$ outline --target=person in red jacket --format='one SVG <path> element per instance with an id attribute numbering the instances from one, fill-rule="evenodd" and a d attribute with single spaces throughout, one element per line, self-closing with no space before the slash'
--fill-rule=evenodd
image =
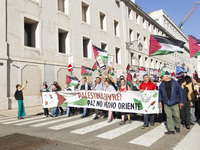
<path id="1" fill-rule="evenodd" d="M 156 90 L 156 86 L 151 82 L 150 83 L 150 79 L 148 75 L 147 74 L 143 76 L 144 81 L 140 86 L 140 91 L 143 92 L 145 90 Z M 143 129 L 147 128 L 149 125 L 148 117 L 150 116 L 150 125 L 153 126 L 154 126 L 154 121 L 155 115 L 153 114 L 144 114 L 144 124 L 142 128 Z"/>

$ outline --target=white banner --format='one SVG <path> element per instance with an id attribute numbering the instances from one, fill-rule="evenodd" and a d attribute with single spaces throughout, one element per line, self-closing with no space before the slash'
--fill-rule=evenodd
<path id="1" fill-rule="evenodd" d="M 158 91 L 147 91 L 141 92 L 137 91 L 117 92 L 94 91 L 87 91 L 69 92 L 65 91 L 67 92 L 58 92 L 57 94 L 52 92 L 47 92 L 43 93 L 43 107 L 46 108 L 61 106 L 64 107 L 68 106 L 73 107 L 84 107 L 94 109 L 117 111 L 118 112 L 136 113 L 147 114 L 153 114 L 158 113 L 160 112 L 158 102 Z"/>

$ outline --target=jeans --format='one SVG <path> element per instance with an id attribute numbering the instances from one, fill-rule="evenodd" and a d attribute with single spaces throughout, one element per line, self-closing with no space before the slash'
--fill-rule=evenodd
<path id="1" fill-rule="evenodd" d="M 83 116 L 86 116 L 87 114 L 87 108 L 84 108 L 83 111 Z"/>
<path id="2" fill-rule="evenodd" d="M 150 116 L 150 124 L 153 125 L 154 125 L 154 121 L 155 115 L 153 114 L 144 114 L 144 127 L 148 127 L 149 123 L 148 117 Z"/>
<path id="3" fill-rule="evenodd" d="M 194 123 L 196 121 L 195 112 L 195 108 L 191 107 L 190 110 L 190 123 Z"/>
<path id="4" fill-rule="evenodd" d="M 67 114 L 69 117 L 70 113 L 70 108 L 71 107 L 67 106 L 66 116 Z"/>
<path id="5" fill-rule="evenodd" d="M 175 127 L 178 128 L 180 128 L 180 113 L 179 106 L 178 104 L 170 106 L 169 106 L 165 104 L 164 103 L 164 107 L 167 119 L 167 123 L 168 129 L 169 131 L 173 131 L 175 130 L 174 128 L 174 124 L 175 122 Z M 174 122 L 173 124 L 173 120 L 172 116 L 174 116 Z"/>
<path id="6" fill-rule="evenodd" d="M 58 107 L 53 107 L 53 110 L 51 114 L 53 117 L 55 113 L 57 115 L 60 116 L 60 113 Z"/>

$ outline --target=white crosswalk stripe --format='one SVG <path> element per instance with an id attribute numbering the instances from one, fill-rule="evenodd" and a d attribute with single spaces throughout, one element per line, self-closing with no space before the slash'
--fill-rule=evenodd
<path id="1" fill-rule="evenodd" d="M 58 119 L 50 121 L 46 121 L 38 124 L 30 125 L 33 127 L 39 127 L 48 125 L 60 122 L 69 120 L 78 118 L 81 116 L 79 115 L 77 116 L 75 116 L 67 118 Z"/>
<path id="2" fill-rule="evenodd" d="M 19 119 L 12 121 L 4 122 L 1 124 L 11 124 L 21 122 L 25 122 L 30 120 L 34 120 L 40 118 L 42 118 L 42 116 L 37 116 L 39 117 L 27 118 L 23 119 Z"/>
<path id="3" fill-rule="evenodd" d="M 122 126 L 121 126 L 117 124 L 121 121 L 120 119 L 116 119 L 108 124 L 105 120 L 106 119 L 101 119 L 97 122 L 92 120 L 92 116 L 85 118 L 81 119 L 80 116 L 82 115 L 76 115 L 68 118 L 64 115 L 56 118 L 44 118 L 41 116 L 36 116 L 31 118 L 27 118 L 20 120 L 16 118 L 10 118 L 5 120 L 1 120 L 0 123 L 2 124 L 9 125 L 17 125 L 19 126 L 28 125 L 31 127 L 43 127 L 48 130 L 60 130 L 68 128 L 73 127 L 73 131 L 69 129 L 65 131 L 72 133 L 72 134 L 83 135 L 87 134 L 87 136 L 90 136 L 95 138 L 99 138 L 111 140 L 118 138 L 117 140 L 122 138 L 123 139 L 128 133 L 133 132 L 139 128 L 139 129 L 138 132 L 142 132 L 139 137 L 137 137 L 131 140 L 124 141 L 124 145 L 129 143 L 135 145 L 142 146 L 147 148 L 163 140 L 162 136 L 163 137 L 165 136 L 164 132 L 167 131 L 165 127 L 166 126 L 160 125 L 156 126 L 150 130 L 144 130 L 140 129 L 140 128 L 143 124 L 143 122 L 138 121 L 134 121 L 130 124 L 126 124 Z M 198 137 L 199 140 L 200 136 L 200 133 L 199 135 L 200 129 L 197 123 L 189 132 L 178 144 L 173 146 L 173 150 L 185 149 L 189 149 L 191 145 L 185 145 L 185 143 L 194 137 Z M 195 142 L 195 141 L 191 143 L 194 147 L 192 148 L 195 150 L 199 149 L 200 145 L 200 142 Z M 93 131 L 98 131 L 98 135 L 97 133 Z M 100 134 L 100 131 L 104 131 L 102 132 Z M 106 132 L 103 130 L 106 129 Z M 110 127 L 108 128 L 105 127 Z"/>
<path id="4" fill-rule="evenodd" d="M 121 120 L 115 120 L 113 121 L 109 123 L 108 123 L 105 121 L 98 123 L 97 123 L 93 125 L 92 125 L 82 128 L 72 131 L 70 132 L 72 133 L 81 134 L 81 135 L 92 132 L 93 131 L 100 129 L 107 126 L 111 125 L 120 121 Z"/>
<path id="5" fill-rule="evenodd" d="M 199 150 L 200 148 L 200 142 L 197 142 L 199 141 L 200 137 L 200 128 L 198 124 L 196 124 L 186 136 L 172 149 L 175 150 L 186 150 L 190 149 L 195 150 Z M 195 140 L 199 140 L 197 141 Z"/>
<path id="6" fill-rule="evenodd" d="M 148 147 L 150 146 L 166 134 L 163 133 L 167 131 L 165 127 L 166 126 L 160 125 L 156 127 L 148 132 L 129 142 L 129 143 L 134 144 L 135 144 Z"/>
<path id="7" fill-rule="evenodd" d="M 97 135 L 97 137 L 107 139 L 113 139 L 122 135 L 132 130 L 137 128 L 142 125 L 143 125 L 143 122 L 135 121 L 133 122 L 131 123 L 133 124 L 127 124 L 120 127 L 107 132 L 99 135 Z"/>
<path id="8" fill-rule="evenodd" d="M 18 120 L 17 118 L 12 118 L 10 119 L 0 120 L 0 123 L 9 121 Z"/>
<path id="9" fill-rule="evenodd" d="M 58 130 L 66 128 L 77 125 L 88 122 L 88 121 L 92 121 L 92 117 L 87 117 L 89 118 L 85 118 L 78 120 L 63 124 L 51 127 L 49 127 L 49 129 L 56 130 Z"/>
<path id="10" fill-rule="evenodd" d="M 14 125 L 20 125 L 18 126 L 30 124 L 43 121 L 47 121 L 53 118 L 50 117 L 48 118 L 43 118 L 35 120 L 33 120 L 26 122 L 21 123 L 21 122 Z M 64 116 L 59 116 L 62 117 Z"/>

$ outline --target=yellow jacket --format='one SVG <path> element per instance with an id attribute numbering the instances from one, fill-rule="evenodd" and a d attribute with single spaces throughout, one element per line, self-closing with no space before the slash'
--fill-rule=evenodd
<path id="1" fill-rule="evenodd" d="M 194 87 L 194 92 L 193 91 L 192 87 L 192 83 L 190 83 L 185 86 L 187 87 L 189 91 L 188 96 L 189 94 L 191 98 L 188 99 L 191 100 L 195 100 L 196 98 L 195 94 L 194 93 L 195 92 L 196 94 L 197 90 L 197 89 L 195 85 L 193 85 Z"/>

